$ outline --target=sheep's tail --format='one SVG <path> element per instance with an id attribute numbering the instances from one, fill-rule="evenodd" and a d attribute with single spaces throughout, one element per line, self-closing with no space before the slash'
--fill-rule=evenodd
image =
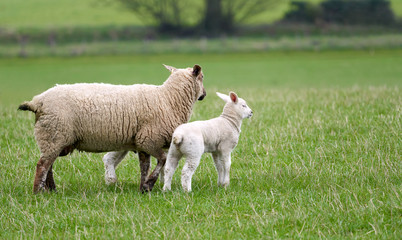
<path id="1" fill-rule="evenodd" d="M 172 142 L 176 145 L 180 145 L 180 143 L 181 143 L 183 139 L 181 135 L 176 135 L 174 136 L 173 137 Z"/>
<path id="2" fill-rule="evenodd" d="M 28 110 L 34 112 L 38 111 L 37 110 L 37 107 L 33 104 L 31 103 L 33 102 L 23 102 L 20 106 L 19 104 L 18 110 L 26 111 Z"/>

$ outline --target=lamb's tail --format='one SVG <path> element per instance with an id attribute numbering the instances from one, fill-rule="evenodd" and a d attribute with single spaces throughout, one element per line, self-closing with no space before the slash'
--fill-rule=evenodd
<path id="1" fill-rule="evenodd" d="M 173 136 L 172 142 L 176 145 L 180 145 L 180 143 L 181 143 L 183 139 L 182 135 L 178 134 L 177 134 Z"/>
<path id="2" fill-rule="evenodd" d="M 25 111 L 30 110 L 28 111 L 36 112 L 37 110 L 37 106 L 36 106 L 31 102 L 23 102 L 20 106 L 19 104 L 18 110 L 21 110 Z"/>

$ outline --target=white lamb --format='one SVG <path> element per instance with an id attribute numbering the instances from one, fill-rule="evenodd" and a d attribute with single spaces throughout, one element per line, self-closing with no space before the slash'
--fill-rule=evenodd
<path id="1" fill-rule="evenodd" d="M 212 153 L 215 164 L 218 174 L 218 185 L 227 187 L 229 184 L 229 176 L 231 161 L 231 153 L 237 144 L 241 130 L 241 126 L 243 118 L 250 118 L 253 113 L 244 100 L 238 97 L 234 92 L 230 92 L 229 96 L 217 92 L 217 95 L 226 102 L 222 115 L 216 118 L 204 121 L 197 121 L 180 125 L 174 132 L 168 154 L 164 172 L 164 185 L 163 190 L 167 191 L 171 189 L 171 180 L 180 159 L 184 156 L 186 161 L 182 171 L 181 183 L 184 190 L 190 193 L 191 189 L 191 180 L 194 173 L 200 162 L 201 157 L 203 153 L 208 152 Z"/>
<path id="2" fill-rule="evenodd" d="M 134 151 L 138 152 L 141 170 L 141 182 L 140 187 L 142 191 L 151 191 L 166 160 L 165 148 L 169 147 L 173 132 L 176 127 L 189 120 L 195 102 L 204 98 L 206 94 L 203 84 L 203 74 L 199 65 L 195 64 L 193 68 L 178 69 L 168 66 L 164 66 L 172 73 L 162 85 L 133 84 L 128 86 L 105 84 L 86 84 L 58 85 L 34 97 L 32 101 L 25 102 L 19 106 L 19 110 L 28 110 L 34 112 L 36 117 L 35 126 L 35 137 L 41 152 L 40 159 L 37 164 L 34 182 L 34 194 L 43 190 L 55 190 L 56 186 L 53 179 L 52 166 L 58 156 L 64 156 L 76 149 L 89 152 L 97 152 L 116 151 L 108 154 L 105 161 L 106 177 L 116 179 L 114 168 L 129 151 Z M 150 156 L 156 157 L 158 162 L 153 172 L 148 176 L 150 165 Z"/>

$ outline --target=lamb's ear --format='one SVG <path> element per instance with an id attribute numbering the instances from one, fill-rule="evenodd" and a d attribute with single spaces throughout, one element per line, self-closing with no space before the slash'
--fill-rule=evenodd
<path id="1" fill-rule="evenodd" d="M 230 91 L 229 95 L 232 102 L 237 103 L 238 101 L 238 96 L 235 94 L 237 93 L 231 92 Z"/>
<path id="2" fill-rule="evenodd" d="M 193 76 L 197 77 L 201 72 L 201 67 L 199 65 L 195 64 L 193 68 L 193 73 L 192 71 Z"/>
<path id="3" fill-rule="evenodd" d="M 219 97 L 226 102 L 230 102 L 231 101 L 229 96 L 218 92 L 216 92 L 217 96 Z"/>
<path id="4" fill-rule="evenodd" d="M 175 67 L 169 66 L 164 64 L 162 65 L 172 73 L 177 70 Z"/>

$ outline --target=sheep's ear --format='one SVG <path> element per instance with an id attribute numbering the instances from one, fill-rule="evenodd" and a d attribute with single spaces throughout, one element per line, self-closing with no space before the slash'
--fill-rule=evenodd
<path id="1" fill-rule="evenodd" d="M 172 73 L 177 70 L 175 67 L 169 66 L 164 64 L 162 65 Z"/>
<path id="2" fill-rule="evenodd" d="M 219 97 L 226 102 L 230 102 L 231 101 L 229 96 L 218 92 L 216 92 L 217 96 Z"/>
<path id="3" fill-rule="evenodd" d="M 237 93 L 231 92 L 230 91 L 229 95 L 232 102 L 237 103 L 238 101 L 238 96 L 235 94 Z"/>
<path id="4" fill-rule="evenodd" d="M 193 68 L 193 73 L 192 71 L 193 76 L 197 77 L 201 72 L 201 67 L 199 65 L 195 64 Z"/>

